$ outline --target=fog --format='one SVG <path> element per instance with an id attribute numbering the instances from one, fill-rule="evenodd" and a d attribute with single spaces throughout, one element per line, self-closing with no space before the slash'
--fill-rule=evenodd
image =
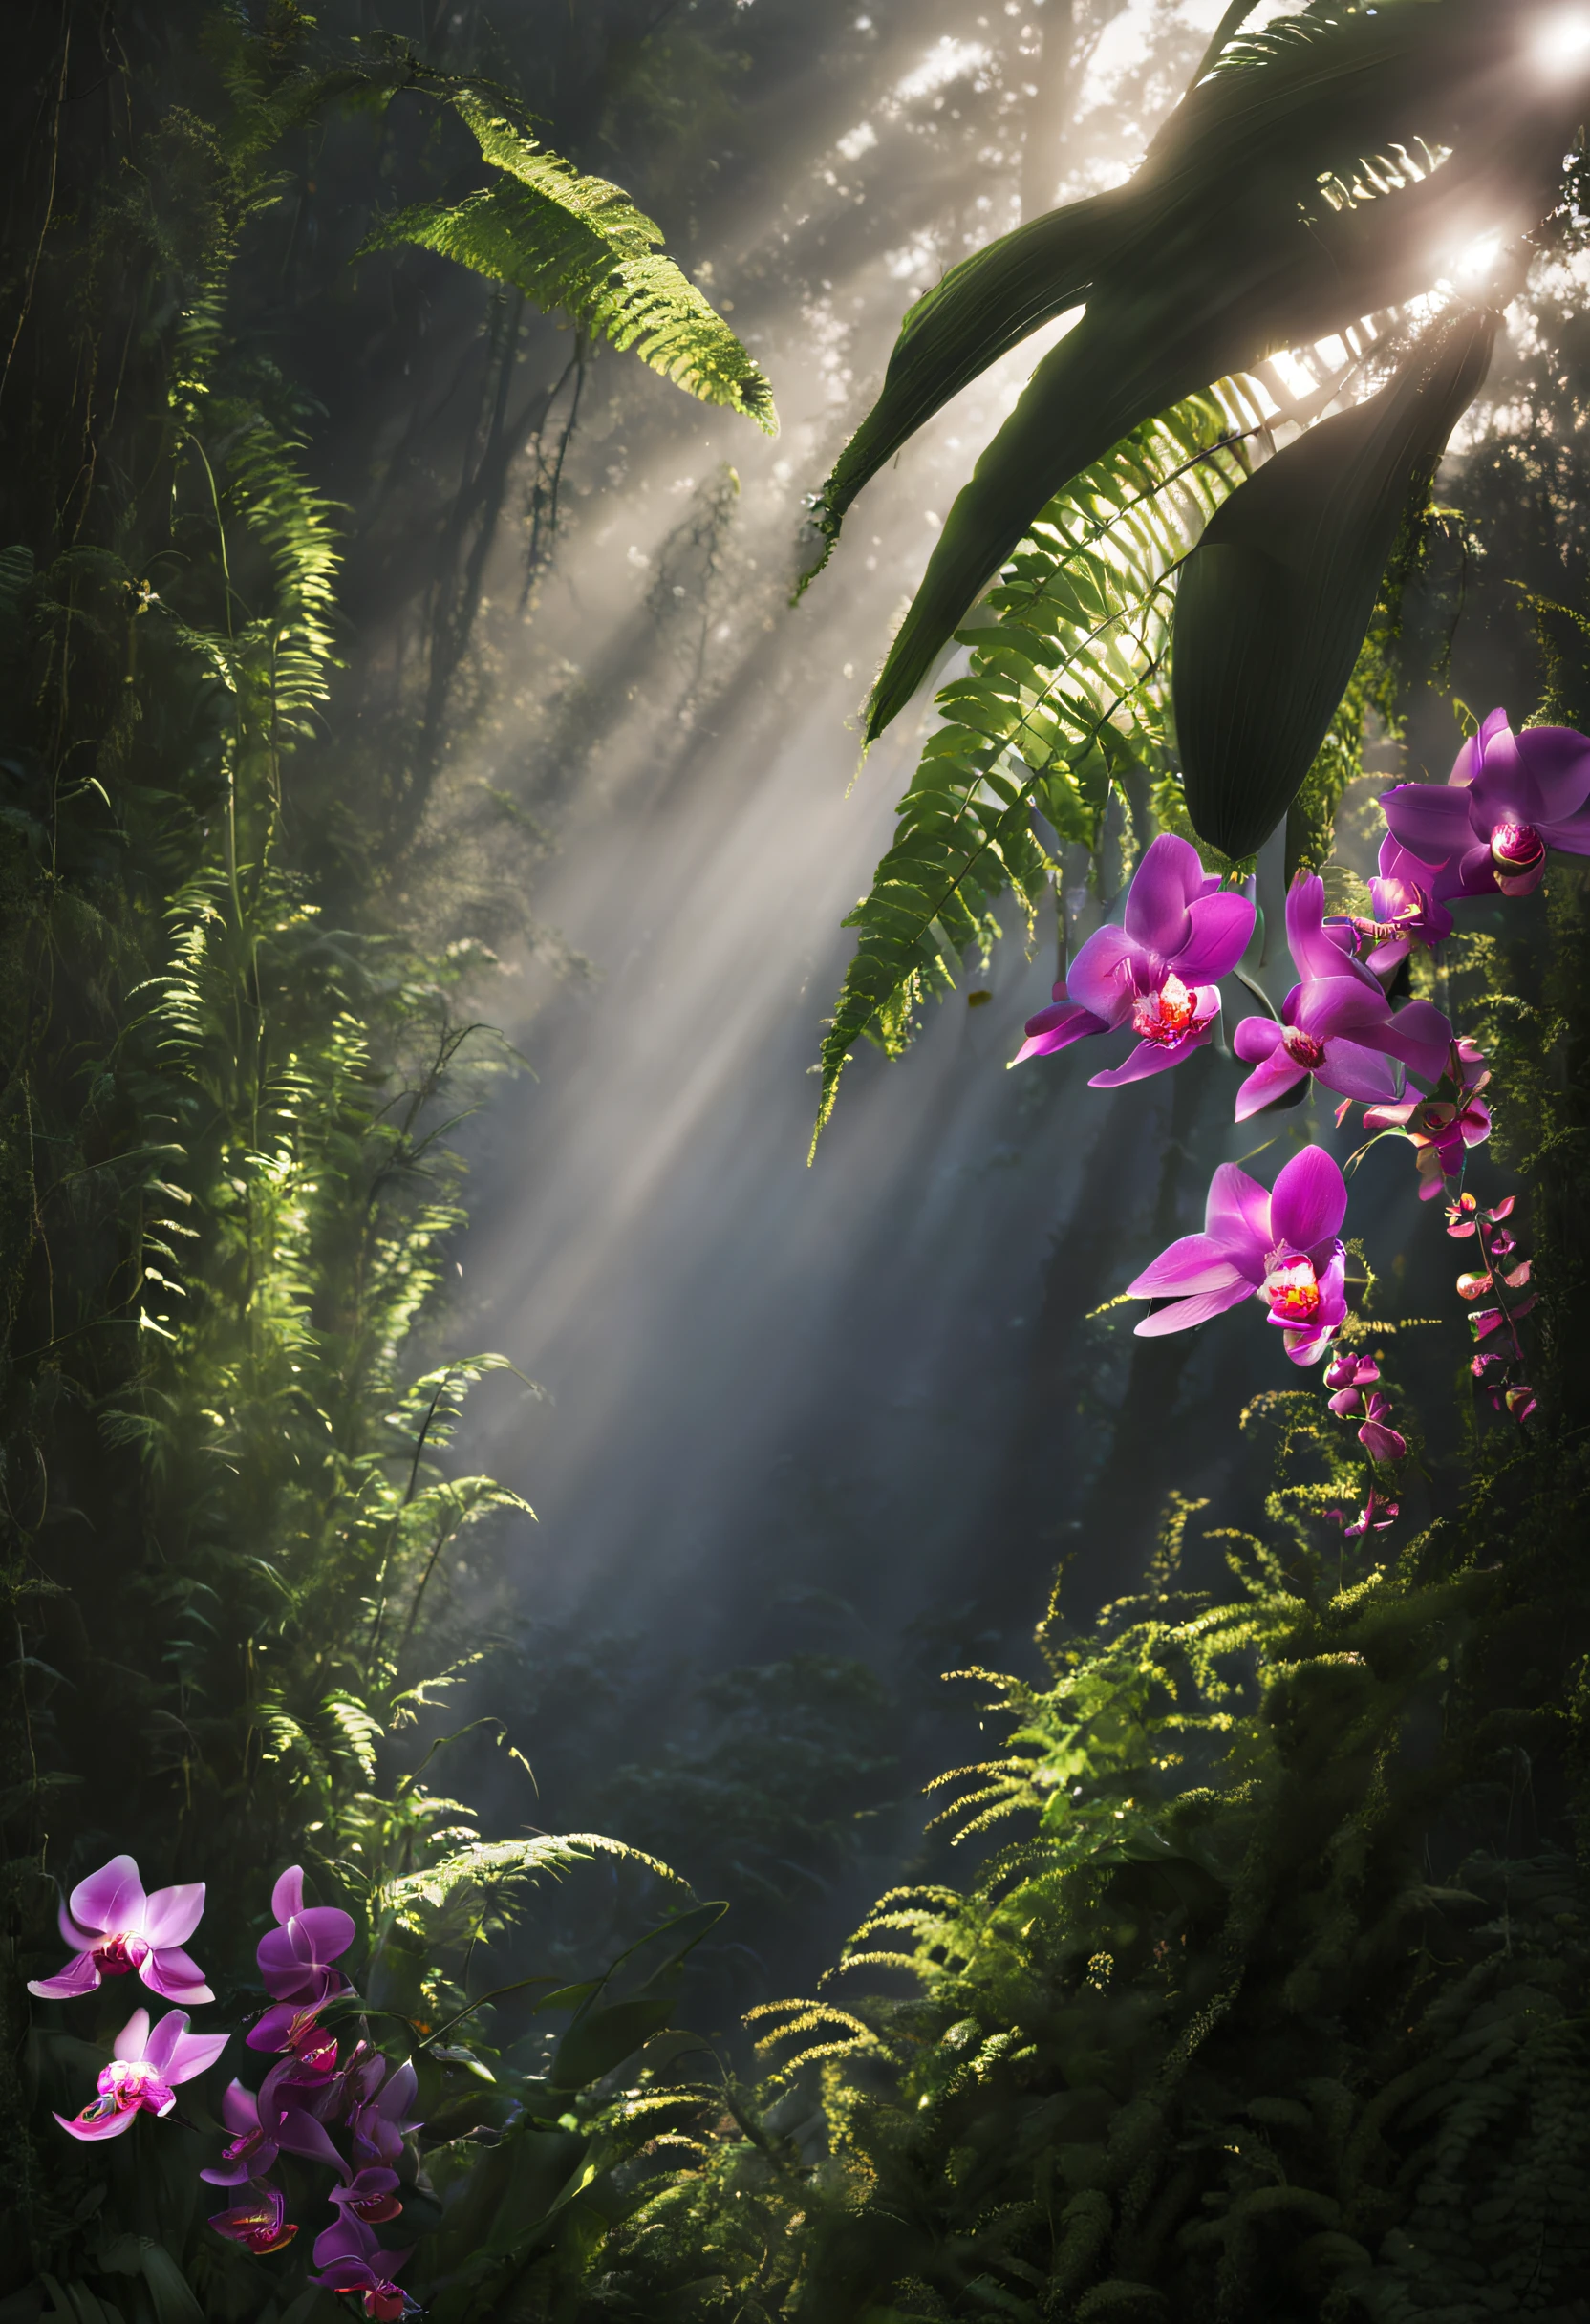
<path id="1" fill-rule="evenodd" d="M 1053 914 L 937 1006 L 903 1063 L 858 1053 L 810 1168 L 816 1046 L 851 947 L 840 926 L 881 853 L 932 707 L 903 718 L 859 768 L 856 714 L 952 496 L 1055 330 L 968 391 L 862 497 L 832 565 L 793 611 L 786 602 L 803 504 L 865 408 L 910 295 L 1014 214 L 1011 173 L 990 175 L 982 212 L 963 155 L 914 235 L 900 217 L 936 185 L 908 130 L 912 115 L 968 89 L 981 17 L 965 8 L 876 44 L 862 75 L 826 71 L 780 93 L 761 202 L 725 202 L 700 272 L 773 377 L 784 425 L 777 442 L 607 366 L 601 401 L 569 458 L 589 492 L 529 619 L 498 626 L 503 684 L 523 707 L 478 764 L 548 815 L 556 845 L 532 899 L 537 922 L 590 965 L 570 976 L 544 949 L 515 959 L 491 1006 L 531 1069 L 477 1130 L 461 1339 L 503 1349 L 545 1392 L 538 1403 L 498 1387 L 481 1403 L 468 1452 L 531 1501 L 540 1522 L 513 1553 L 523 1606 L 538 1619 L 637 1634 L 697 1672 L 823 1641 L 888 1667 L 912 1624 L 960 1656 L 1026 1667 L 1057 1560 L 1073 1551 L 1076 1609 L 1134 1585 L 1171 1487 L 1218 1495 L 1243 1454 L 1235 1416 L 1257 1385 L 1285 1386 L 1268 1338 L 1233 1317 L 1193 1343 L 1133 1344 L 1128 1310 L 1087 1321 L 1166 1238 L 1198 1224 L 1210 1166 L 1267 1142 L 1229 1127 L 1230 1069 L 1213 1059 L 1110 1097 L 1084 1087 L 1107 1058 L 1075 1053 L 1006 1070 L 1056 972 Z M 1221 11 L 1212 1 L 1119 13 L 1082 81 L 1073 188 L 1126 175 L 1171 86 Z M 1109 1434 L 1122 1402 L 1141 1427 Z"/>

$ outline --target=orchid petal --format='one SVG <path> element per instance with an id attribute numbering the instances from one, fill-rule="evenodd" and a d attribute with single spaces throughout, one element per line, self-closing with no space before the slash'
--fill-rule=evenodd
<path id="1" fill-rule="evenodd" d="M 1551 821 L 1572 815 L 1590 802 L 1590 739 L 1571 729 L 1546 726 L 1526 728 L 1517 738 L 1517 747 L 1540 800 L 1544 816 Z"/>
<path id="2" fill-rule="evenodd" d="M 129 1854 L 117 1855 L 75 1888 L 69 1901 L 72 1917 L 86 1931 L 112 1933 L 140 1929 L 146 1900 L 136 1861 Z"/>
<path id="3" fill-rule="evenodd" d="M 384 2083 L 376 2101 L 382 2116 L 394 2123 L 398 2122 L 415 2103 L 418 2092 L 418 2077 L 412 2061 L 404 2060 Z"/>
<path id="4" fill-rule="evenodd" d="M 1342 1038 L 1330 1041 L 1323 1062 L 1315 1069 L 1316 1080 L 1338 1094 L 1354 1100 L 1374 1101 L 1393 1100 L 1398 1096 L 1401 1077 L 1392 1060 L 1376 1050 Z"/>
<path id="5" fill-rule="evenodd" d="M 1044 1009 L 1027 1021 L 1025 1027 L 1027 1038 L 1013 1063 L 1019 1064 L 1031 1057 L 1057 1053 L 1080 1039 L 1111 1030 L 1106 1021 L 1077 1003 L 1064 1002 Z"/>
<path id="6" fill-rule="evenodd" d="M 1590 811 L 1557 820 L 1540 819 L 1535 827 L 1547 845 L 1562 852 L 1579 855 L 1590 853 Z"/>
<path id="7" fill-rule="evenodd" d="M 1288 949 L 1303 981 L 1319 978 L 1354 978 L 1369 985 L 1374 981 L 1343 948 L 1343 936 L 1325 925 L 1323 882 L 1317 875 L 1299 875 L 1293 882 L 1286 897 L 1285 919 Z"/>
<path id="8" fill-rule="evenodd" d="M 1282 1048 L 1278 1048 L 1242 1082 L 1235 1094 L 1235 1120 L 1239 1123 L 1265 1109 L 1307 1078 L 1306 1068 L 1297 1063 Z"/>
<path id="9" fill-rule="evenodd" d="M 226 2033 L 209 2035 L 191 2034 L 185 2031 L 185 2022 L 174 2044 L 166 2077 L 173 2083 L 184 2082 L 208 2070 L 224 2053 L 231 2036 Z"/>
<path id="10" fill-rule="evenodd" d="M 147 1899 L 141 1922 L 141 1933 L 152 1947 L 162 1950 L 182 1946 L 196 1927 L 204 1908 L 205 1883 L 198 1883 L 169 1887 L 156 1892 Z"/>
<path id="11" fill-rule="evenodd" d="M 143 2060 L 160 2074 L 162 2079 L 176 2079 L 175 2074 L 168 2072 L 189 2022 L 185 2011 L 174 2010 L 162 2015 L 145 2038 L 142 2051 Z"/>
<path id="12" fill-rule="evenodd" d="M 122 2135 L 133 2125 L 140 2108 L 129 2108 L 109 2114 L 96 2121 L 87 2123 L 54 2114 L 54 2120 L 71 2136 L 82 2141 L 101 2141 Z"/>
<path id="13" fill-rule="evenodd" d="M 1450 1020 L 1430 1002 L 1416 1000 L 1395 1012 L 1372 1044 L 1432 1080 L 1439 1079 L 1450 1060 L 1453 1035 Z"/>
<path id="14" fill-rule="evenodd" d="M 1085 941 L 1068 968 L 1065 984 L 1068 1001 L 1085 1008 L 1111 1028 L 1129 1014 L 1136 990 L 1131 970 L 1140 954 L 1121 928 L 1105 925 Z"/>
<path id="15" fill-rule="evenodd" d="M 279 1925 L 284 1925 L 304 1910 L 302 1867 L 293 1865 L 280 1875 L 273 1887 L 270 1901 L 272 1915 Z"/>
<path id="16" fill-rule="evenodd" d="M 1438 869 L 1472 844 L 1472 834 L 1467 788 L 1409 783 L 1379 795 L 1389 829 L 1399 844 L 1419 861 Z"/>
<path id="17" fill-rule="evenodd" d="M 128 2064 L 140 2062 L 145 2057 L 149 2033 L 150 2019 L 148 2011 L 140 2007 L 134 2010 L 113 2044 L 113 2055 L 118 2060 Z"/>
<path id="18" fill-rule="evenodd" d="M 1273 1054 L 1285 1036 L 1283 1027 L 1269 1017 L 1253 1016 L 1242 1020 L 1235 1028 L 1232 1038 L 1232 1046 L 1238 1059 L 1247 1064 L 1260 1064 Z"/>
<path id="19" fill-rule="evenodd" d="M 100 1972 L 90 1951 L 76 1954 L 60 1971 L 48 1978 L 29 1981 L 27 1990 L 39 1998 L 77 1999 L 97 1989 L 101 1982 Z"/>
<path id="20" fill-rule="evenodd" d="M 1171 1044 L 1147 1040 L 1140 1042 L 1121 1065 L 1090 1077 L 1088 1087 L 1112 1089 L 1175 1066 L 1196 1050 L 1208 1044 L 1213 1036 L 1213 1022 L 1206 1023 Z"/>
<path id="21" fill-rule="evenodd" d="M 1266 1190 L 1235 1164 L 1220 1165 L 1213 1175 L 1206 1201 L 1205 1232 L 1231 1255 L 1256 1287 L 1263 1279 L 1266 1255 L 1271 1245 L 1270 1195 Z"/>
<path id="22" fill-rule="evenodd" d="M 140 1973 L 142 1982 L 164 1998 L 184 2004 L 196 2005 L 213 2000 L 214 1996 L 198 1966 L 185 1951 L 175 1947 L 163 1947 L 149 1954 L 140 1967 Z"/>
<path id="23" fill-rule="evenodd" d="M 1181 1299 L 1143 1319 L 1134 1328 L 1134 1337 L 1161 1337 L 1196 1326 L 1252 1297 L 1253 1286 L 1245 1281 L 1225 1289 L 1213 1289 Z"/>
<path id="24" fill-rule="evenodd" d="M 1275 1237 L 1298 1251 L 1306 1252 L 1338 1235 L 1346 1213 L 1346 1187 L 1340 1167 L 1322 1148 L 1310 1147 L 1293 1156 L 1279 1172 L 1271 1196 L 1270 1216 Z"/>
<path id="25" fill-rule="evenodd" d="M 348 2165 L 321 2123 L 302 2107 L 287 2104 L 281 2110 L 272 2130 L 272 2138 L 287 2152 L 326 2164 L 345 2180 L 349 2175 Z"/>
<path id="26" fill-rule="evenodd" d="M 1251 944 L 1257 920 L 1254 903 L 1238 892 L 1227 890 L 1193 900 L 1189 909 L 1190 932 L 1187 940 L 1171 960 L 1174 970 L 1188 983 L 1212 982 L 1231 973 Z"/>
<path id="27" fill-rule="evenodd" d="M 254 2094 L 235 2077 L 223 2095 L 221 2108 L 224 2120 L 236 2136 L 244 2136 L 260 2127 L 257 2100 Z"/>
<path id="28" fill-rule="evenodd" d="M 1254 1282 L 1234 1260 L 1231 1253 L 1207 1235 L 1193 1235 L 1176 1240 L 1128 1286 L 1128 1297 L 1179 1296 L 1240 1285 L 1244 1293 L 1254 1288 Z"/>
<path id="29" fill-rule="evenodd" d="M 1288 1022 L 1317 1041 L 1326 1042 L 1337 1036 L 1364 1035 L 1387 1022 L 1390 1007 L 1375 980 L 1337 974 L 1312 978 L 1288 994 L 1285 1011 Z"/>
<path id="30" fill-rule="evenodd" d="M 1131 881 L 1124 915 L 1125 933 L 1132 943 L 1169 960 L 1178 954 L 1191 936 L 1189 906 L 1201 895 L 1205 874 L 1197 851 L 1189 842 L 1173 834 L 1162 833 L 1148 848 Z"/>

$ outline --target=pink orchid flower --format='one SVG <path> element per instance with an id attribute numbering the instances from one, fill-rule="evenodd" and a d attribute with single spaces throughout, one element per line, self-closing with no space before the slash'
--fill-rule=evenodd
<path id="1" fill-rule="evenodd" d="M 284 2249 L 297 2233 L 297 2224 L 287 2221 L 285 2196 L 274 2186 L 256 2184 L 251 2191 L 251 2200 L 208 2218 L 208 2224 L 219 2235 L 241 2244 L 258 2256 Z"/>
<path id="2" fill-rule="evenodd" d="M 375 2234 L 345 2212 L 317 2237 L 312 2252 L 319 2273 L 311 2281 L 336 2293 L 361 2295 L 362 2314 L 379 2324 L 398 2324 L 413 2305 L 394 2278 L 411 2254 L 383 2249 Z"/>
<path id="3" fill-rule="evenodd" d="M 1514 735 L 1505 711 L 1497 708 L 1461 747 L 1447 785 L 1404 785 L 1380 796 L 1393 838 L 1422 864 L 1455 869 L 1459 893 L 1526 895 L 1540 884 L 1550 850 L 1590 855 L 1590 741 L 1573 730 L 1540 726 Z"/>
<path id="4" fill-rule="evenodd" d="M 1381 1376 L 1379 1366 L 1374 1357 L 1355 1355 L 1348 1351 L 1340 1351 L 1328 1365 L 1323 1376 L 1325 1386 L 1337 1392 L 1330 1398 L 1330 1409 L 1343 1418 L 1356 1412 L 1362 1407 L 1361 1389 L 1365 1386 L 1379 1381 Z"/>
<path id="5" fill-rule="evenodd" d="M 1400 1432 L 1386 1425 L 1392 1408 L 1386 1399 L 1376 1391 L 1368 1397 L 1365 1419 L 1358 1431 L 1359 1440 L 1371 1459 L 1378 1463 L 1395 1462 L 1405 1458 L 1407 1451 L 1406 1439 Z"/>
<path id="6" fill-rule="evenodd" d="M 119 1854 L 78 1884 L 58 1913 L 58 1926 L 74 1957 L 53 1977 L 29 1982 L 29 1991 L 43 1998 L 76 1998 L 97 1990 L 104 1977 L 137 1972 L 145 1985 L 164 1998 L 192 2006 L 214 1999 L 200 1969 L 182 1946 L 202 1918 L 206 1891 L 203 1883 L 173 1886 L 146 1896 L 133 1857 Z"/>
<path id="7" fill-rule="evenodd" d="M 194 2035 L 188 2032 L 189 2019 L 183 2011 L 168 2011 L 151 2030 L 148 2011 L 137 2009 L 116 2039 L 112 2062 L 99 2073 L 97 2098 L 74 2119 L 54 2116 L 61 2127 L 77 2140 L 94 2141 L 119 2136 L 130 2128 L 137 2114 L 145 2110 L 161 2117 L 173 2111 L 176 2086 L 204 2072 L 226 2050 L 228 2034 Z"/>
<path id="8" fill-rule="evenodd" d="M 1173 1066 L 1208 1042 L 1221 1003 L 1215 980 L 1234 969 L 1253 937 L 1256 907 L 1247 895 L 1222 888 L 1218 875 L 1205 872 L 1195 849 L 1174 834 L 1161 834 L 1148 848 L 1131 882 L 1121 927 L 1102 927 L 1081 947 L 1064 980 L 1054 987 L 1055 1003 L 1026 1022 L 1027 1040 L 1015 1062 L 1057 1052 L 1080 1039 L 1129 1025 L 1139 1042 L 1123 1065 L 1092 1077 L 1090 1087 L 1114 1087 Z"/>
<path id="9" fill-rule="evenodd" d="M 1347 925 L 1325 918 L 1323 882 L 1316 876 L 1299 874 L 1285 899 L 1288 947 L 1301 979 L 1282 1002 L 1280 1020 L 1250 1016 L 1236 1026 L 1232 1044 L 1237 1057 L 1256 1067 L 1236 1092 L 1235 1119 L 1240 1122 L 1277 1103 L 1309 1076 L 1348 1099 L 1393 1101 L 1401 1091 L 1400 1064 L 1438 1078 L 1450 1053 L 1453 1035 L 1449 1020 L 1429 1003 L 1416 1001 L 1393 1012 L 1376 977 L 1350 957 Z"/>
<path id="10" fill-rule="evenodd" d="M 1400 1505 L 1385 1500 L 1371 1487 L 1365 1506 L 1355 1522 L 1351 1524 L 1344 1523 L 1344 1513 L 1337 1509 L 1326 1512 L 1327 1517 L 1343 1525 L 1343 1539 L 1350 1539 L 1363 1538 L 1369 1530 L 1386 1530 L 1400 1514 Z"/>
<path id="11" fill-rule="evenodd" d="M 1271 1194 L 1230 1163 L 1215 1170 L 1209 1192 L 1204 1233 L 1177 1240 L 1128 1286 L 1128 1295 L 1169 1302 L 1136 1325 L 1136 1336 L 1160 1336 L 1196 1325 L 1254 1296 L 1268 1305 L 1268 1321 L 1284 1330 L 1289 1360 L 1302 1366 L 1321 1360 L 1346 1316 L 1344 1250 L 1339 1235 L 1346 1211 L 1346 1190 L 1340 1167 L 1321 1149 L 1309 1147 L 1285 1163 Z"/>

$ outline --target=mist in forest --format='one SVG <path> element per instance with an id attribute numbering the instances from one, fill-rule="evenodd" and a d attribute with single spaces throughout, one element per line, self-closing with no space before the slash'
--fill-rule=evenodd
<path id="1" fill-rule="evenodd" d="M 1168 1237 L 1196 1225 L 1212 1163 L 1266 1143 L 1229 1127 L 1229 1073 L 1213 1061 L 1109 1097 L 1084 1087 L 1106 1060 L 1083 1052 L 1005 1070 L 1056 973 L 1053 919 L 999 947 L 987 975 L 935 1005 L 904 1063 L 860 1051 L 810 1169 L 816 1044 L 851 947 L 839 923 L 866 887 L 933 713 L 926 696 L 858 768 L 857 711 L 952 497 L 1060 323 L 965 393 L 861 498 L 829 570 L 788 609 L 803 506 L 870 398 L 906 304 L 957 257 L 1035 207 L 1126 176 L 1220 13 L 1214 0 L 1158 6 L 1093 10 L 1097 44 L 1046 90 L 1078 117 L 1073 137 L 990 161 L 990 142 L 956 126 L 988 103 L 990 17 L 970 6 L 843 20 L 834 50 L 746 104 L 763 167 L 703 218 L 701 276 L 773 377 L 784 426 L 772 443 L 643 379 L 583 422 L 569 451 L 570 525 L 528 619 L 497 623 L 498 686 L 521 705 L 530 738 L 500 721 L 471 778 L 510 781 L 556 833 L 532 903 L 552 942 L 515 962 L 493 1005 L 534 1076 L 494 1099 L 474 1149 L 476 1221 L 462 1258 L 468 1339 L 504 1349 L 544 1393 L 538 1403 L 497 1386 L 483 1402 L 471 1454 L 526 1496 L 540 1524 L 514 1553 L 526 1612 L 578 1630 L 637 1634 L 668 1677 L 818 1647 L 891 1666 L 904 1649 L 939 1670 L 970 1658 L 1026 1668 L 1057 1562 L 1071 1557 L 1076 1612 L 1133 1585 L 1152 1546 L 1167 1482 L 1216 1494 L 1241 1452 L 1232 1422 L 1273 1352 L 1242 1330 L 1134 1347 L 1128 1310 L 1087 1321 Z"/>

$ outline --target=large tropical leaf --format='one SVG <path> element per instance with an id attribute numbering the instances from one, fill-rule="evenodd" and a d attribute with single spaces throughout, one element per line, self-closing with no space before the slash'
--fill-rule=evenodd
<path id="1" fill-rule="evenodd" d="M 1490 360 L 1497 324 L 1494 312 L 1472 310 L 1444 318 L 1414 344 L 1386 387 L 1367 402 L 1305 433 L 1258 471 L 1216 511 L 1180 574 L 1173 628 L 1171 662 L 1176 728 L 1188 810 L 1200 836 L 1231 855 L 1254 852 L 1280 821 L 1311 765 L 1351 676 L 1409 497 L 1424 492 L 1457 419 L 1477 392 Z"/>
<path id="2" fill-rule="evenodd" d="M 1062 839 L 1095 843 L 1112 783 L 1161 780 L 1171 772 L 1160 678 L 1173 608 L 1169 579 L 1216 507 L 1248 475 L 1248 441 L 1260 419 L 1257 403 L 1242 385 L 1230 381 L 1142 426 L 1046 506 L 988 601 L 989 626 L 965 632 L 971 665 L 937 699 L 943 715 L 901 804 L 898 834 L 848 924 L 862 933 L 822 1050 L 821 1132 L 855 1040 L 865 1037 L 895 1056 L 907 1045 L 920 1002 L 954 988 L 964 954 L 997 938 L 996 906 L 1013 893 L 1030 919 L 1054 866 L 1033 814 L 1035 808 Z"/>
<path id="3" fill-rule="evenodd" d="M 802 577 L 803 589 L 827 560 L 847 511 L 858 493 L 912 435 L 963 386 L 1033 331 L 1084 299 L 1107 245 L 1118 204 L 1105 194 L 1030 222 L 961 262 L 910 310 L 889 365 L 880 398 L 847 445 L 812 516 L 824 541 L 820 561 Z"/>
<path id="4" fill-rule="evenodd" d="M 1080 278 L 1091 271 L 1084 320 L 1045 359 L 956 502 L 873 695 L 868 731 L 880 733 L 918 686 L 943 644 L 1044 503 L 1134 427 L 1225 373 L 1253 366 L 1279 349 L 1320 338 L 1425 290 L 1463 245 L 1487 230 L 1519 231 L 1544 209 L 1583 96 L 1541 72 L 1532 47 L 1538 11 L 1504 0 L 1386 0 L 1378 11 L 1314 9 L 1231 48 L 1164 125 L 1131 184 L 1111 198 L 1107 226 L 1092 204 L 1065 228 L 1066 212 L 956 271 L 919 322 L 910 322 L 881 404 L 838 469 L 818 515 L 830 533 L 881 447 L 894 445 L 911 420 L 1010 346 L 1017 322 L 1076 302 Z M 1059 253 L 1048 297 L 1022 273 L 1023 254 Z"/>
<path id="5" fill-rule="evenodd" d="M 673 261 L 660 254 L 661 232 L 615 184 L 580 172 L 490 108 L 466 85 L 439 83 L 500 178 L 495 184 L 458 203 L 416 204 L 388 218 L 368 237 L 367 249 L 410 243 L 439 252 L 491 279 L 508 282 L 541 308 L 563 312 L 592 335 L 628 351 L 699 399 L 742 411 L 769 433 L 777 433 L 777 420 L 769 383 L 733 332 Z"/>

